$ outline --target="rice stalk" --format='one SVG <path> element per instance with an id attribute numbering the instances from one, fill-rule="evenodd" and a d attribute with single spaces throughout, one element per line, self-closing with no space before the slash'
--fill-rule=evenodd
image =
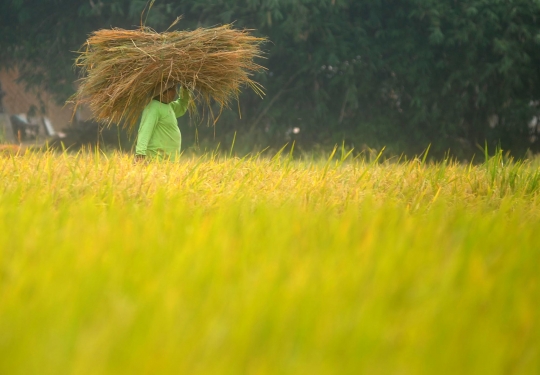
<path id="1" fill-rule="evenodd" d="M 253 74 L 266 69 L 253 60 L 262 57 L 260 46 L 266 39 L 252 36 L 249 30 L 234 30 L 230 24 L 212 28 L 201 28 L 191 31 L 176 31 L 159 33 L 149 28 L 143 27 L 136 30 L 126 30 L 117 28 L 95 31 L 81 48 L 75 64 L 80 70 L 82 77 L 77 91 L 70 101 L 76 106 L 83 104 L 89 105 L 95 120 L 108 125 L 116 122 L 129 130 L 133 130 L 145 106 L 157 95 L 172 84 L 181 85 L 189 90 L 195 102 L 209 108 L 215 101 L 222 109 L 228 106 L 232 98 L 237 100 L 242 86 L 251 87 L 260 97 L 264 96 L 263 87 L 252 79 Z"/>

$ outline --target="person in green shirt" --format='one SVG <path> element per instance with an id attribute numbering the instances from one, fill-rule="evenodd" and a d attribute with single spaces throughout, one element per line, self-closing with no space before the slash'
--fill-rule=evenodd
<path id="1" fill-rule="evenodd" d="M 180 152 L 181 144 L 181 134 L 176 119 L 184 115 L 187 110 L 190 97 L 189 91 L 183 87 L 179 98 L 174 100 L 178 94 L 177 86 L 167 87 L 160 95 L 153 98 L 143 111 L 136 144 L 136 160 L 145 160 L 152 159 L 173 161 L 177 159 Z"/>

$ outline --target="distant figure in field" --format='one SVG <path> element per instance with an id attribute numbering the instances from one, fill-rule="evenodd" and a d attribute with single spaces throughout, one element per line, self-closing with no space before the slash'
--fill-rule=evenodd
<path id="1" fill-rule="evenodd" d="M 177 159 L 181 148 L 181 134 L 176 119 L 184 115 L 187 110 L 190 97 L 189 91 L 183 87 L 179 98 L 175 100 L 178 95 L 178 88 L 174 85 L 169 85 L 162 93 L 154 97 L 150 103 L 145 108 L 143 112 L 139 129 L 136 147 L 136 160 L 147 160 L 152 159 L 173 161 Z"/>

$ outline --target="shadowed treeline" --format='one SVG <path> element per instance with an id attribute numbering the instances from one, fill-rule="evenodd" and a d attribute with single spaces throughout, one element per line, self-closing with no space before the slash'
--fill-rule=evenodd
<path id="1" fill-rule="evenodd" d="M 165 30 L 180 14 L 184 17 L 174 28 L 186 29 L 234 22 L 235 27 L 255 29 L 258 36 L 269 37 L 265 58 L 257 62 L 269 69 L 253 78 L 263 84 L 268 96 L 263 100 L 245 89 L 239 104 L 224 112 L 215 128 L 207 127 L 208 113 L 201 113 L 203 119 L 180 122 L 187 146 L 206 143 L 211 150 L 217 143 L 229 144 L 236 132 L 238 148 L 277 147 L 294 140 L 302 150 L 317 147 L 329 148 L 344 141 L 349 148 L 361 149 L 386 147 L 393 154 L 418 154 L 431 143 L 433 156 L 442 157 L 449 148 L 455 156 L 468 158 L 487 142 L 490 147 L 498 145 L 520 157 L 528 150 L 537 151 L 540 144 L 538 134 L 538 102 L 540 98 L 540 77 L 538 40 L 540 13 L 539 2 L 524 0 L 505 2 L 492 0 L 451 2 L 443 0 L 369 1 L 343 0 L 314 1 L 234 0 L 223 2 L 192 0 L 170 3 L 158 0 L 145 16 L 147 25 L 159 31 Z M 24 2 L 8 1 L 0 3 L 0 66 L 18 66 L 26 82 L 45 87 L 63 100 L 73 93 L 76 74 L 72 68 L 76 50 L 82 45 L 90 32 L 111 27 L 133 28 L 141 24 L 141 13 L 147 4 L 145 0 L 59 1 L 33 1 Z"/>

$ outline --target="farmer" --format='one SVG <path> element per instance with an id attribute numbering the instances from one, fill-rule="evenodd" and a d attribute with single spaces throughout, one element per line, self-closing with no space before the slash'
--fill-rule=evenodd
<path id="1" fill-rule="evenodd" d="M 175 101 L 178 94 L 177 86 L 170 84 L 161 93 L 153 98 L 143 111 L 137 139 L 136 150 L 136 160 L 143 160 L 154 159 L 175 161 L 180 151 L 181 145 L 181 134 L 176 119 L 184 115 L 187 110 L 190 97 L 189 91 L 183 87 L 182 88 L 180 97 Z"/>

